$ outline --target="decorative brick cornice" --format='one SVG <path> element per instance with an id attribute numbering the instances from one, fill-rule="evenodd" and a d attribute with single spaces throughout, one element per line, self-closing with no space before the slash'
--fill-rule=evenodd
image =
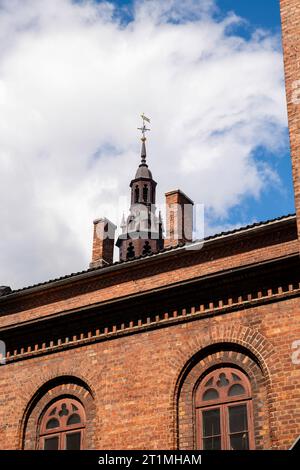
<path id="1" fill-rule="evenodd" d="M 183 308 L 179 311 L 175 310 L 158 314 L 154 317 L 150 316 L 118 324 L 112 325 L 108 323 L 107 327 L 103 327 L 99 329 L 84 331 L 78 335 L 59 339 L 40 344 L 34 344 L 25 348 L 21 346 L 16 350 L 6 352 L 6 364 L 16 361 L 27 359 L 46 354 L 57 352 L 66 349 L 83 346 L 92 343 L 111 339 L 130 334 L 138 333 L 156 328 L 170 326 L 182 322 L 192 321 L 211 316 L 220 315 L 269 303 L 278 301 L 282 301 L 299 295 L 300 291 L 300 283 L 296 284 L 291 284 L 285 287 L 279 286 L 275 289 L 271 288 L 265 292 L 259 291 L 254 294 L 248 294 L 247 298 L 240 296 L 235 299 L 231 298 L 221 299 L 216 303 L 213 299 L 209 302 L 197 306 L 193 306 L 188 310 Z"/>

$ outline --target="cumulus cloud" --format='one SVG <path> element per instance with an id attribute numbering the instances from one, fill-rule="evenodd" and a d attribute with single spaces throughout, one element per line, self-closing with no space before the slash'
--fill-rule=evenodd
<path id="1" fill-rule="evenodd" d="M 143 111 L 151 116 L 151 135 L 148 140 L 148 162 L 158 185 L 160 200 L 165 191 L 179 187 L 197 202 L 205 204 L 213 225 L 214 217 L 222 217 L 226 224 L 230 223 L 226 218 L 231 208 L 241 203 L 245 196 L 258 198 L 265 187 L 280 182 L 270 163 L 261 165 L 252 157 L 258 146 L 277 153 L 285 142 L 286 118 L 284 95 L 282 58 L 278 38 L 265 31 L 257 31 L 247 40 L 234 33 L 235 28 L 242 20 L 231 13 L 220 18 L 214 0 L 162 0 L 140 1 L 135 4 L 130 21 L 124 21 L 122 12 L 108 2 L 57 0 L 0 0 L 0 208 L 1 224 L 0 247 L 0 283 L 17 287 L 86 268 L 90 257 L 93 218 L 106 215 L 116 223 L 120 223 L 119 197 L 128 197 L 128 185 L 139 163 L 138 117 Z"/>

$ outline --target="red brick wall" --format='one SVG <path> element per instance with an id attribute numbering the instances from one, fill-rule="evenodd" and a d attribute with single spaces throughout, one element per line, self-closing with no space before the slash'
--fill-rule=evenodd
<path id="1" fill-rule="evenodd" d="M 58 386 L 53 382 L 45 386 L 50 379 L 64 376 L 60 384 L 69 394 L 82 398 L 90 414 L 90 425 L 87 443 L 87 448 L 160 449 L 173 449 L 179 444 L 181 448 L 192 448 L 194 438 L 194 424 L 191 404 L 193 383 L 209 367 L 220 362 L 239 365 L 250 377 L 256 406 L 254 419 L 257 448 L 288 448 L 300 433 L 300 365 L 293 365 L 291 359 L 293 341 L 300 339 L 300 298 L 289 300 L 209 318 L 202 319 L 97 343 L 75 349 L 9 364 L 1 368 L 0 383 L 0 449 L 16 449 L 21 446 L 24 421 L 25 416 L 29 424 L 27 448 L 34 446 L 34 428 L 31 423 L 36 423 L 45 403 L 55 395 Z M 45 387 L 40 397 L 37 393 L 40 387 Z M 36 407 L 29 408 L 35 396 Z M 81 382 L 86 384 L 84 392 Z"/>
<path id="2" fill-rule="evenodd" d="M 268 291 L 264 301 L 259 293 L 247 305 L 232 307 L 229 300 L 219 314 L 201 308 L 194 320 L 186 317 L 187 312 L 179 312 L 160 328 L 160 321 L 148 328 L 139 322 L 117 336 L 96 336 L 92 343 L 89 334 L 80 346 L 57 345 L 61 350 L 57 352 L 53 349 L 38 351 L 39 356 L 30 358 L 20 355 L 20 349 L 28 344 L 28 338 L 19 337 L 18 357 L 12 358 L 0 370 L 0 449 L 21 448 L 25 437 L 25 448 L 33 448 L 36 444 L 36 430 L 42 410 L 59 393 L 80 398 L 86 408 L 89 424 L 86 441 L 87 448 L 160 449 L 193 448 L 195 441 L 195 423 L 192 402 L 194 384 L 207 368 L 223 362 L 242 368 L 249 377 L 253 388 L 255 436 L 257 448 L 288 448 L 300 433 L 299 424 L 300 398 L 299 394 L 300 366 L 291 363 L 292 343 L 300 338 L 300 312 L 299 283 Z M 101 275 L 101 270 L 86 281 L 71 279 L 69 287 L 54 288 L 50 283 L 44 291 L 27 296 L 26 291 L 10 302 L 1 301 L 1 326 L 11 325 L 18 321 L 40 318 L 77 307 L 92 305 L 96 302 L 150 290 L 157 286 L 169 286 L 173 283 L 285 256 L 298 252 L 294 228 L 283 228 L 286 222 L 270 229 L 260 229 L 254 234 L 220 241 L 195 252 L 177 252 L 165 258 L 156 257 L 130 264 L 115 273 Z M 77 312 L 83 322 L 85 312 Z M 153 318 L 159 312 L 149 312 Z"/>
<path id="3" fill-rule="evenodd" d="M 281 12 L 282 30 L 284 53 L 285 73 L 285 77 L 289 124 L 293 174 L 294 184 L 295 200 L 298 222 L 298 232 L 300 241 L 300 4 L 299 0 L 280 0 Z"/>

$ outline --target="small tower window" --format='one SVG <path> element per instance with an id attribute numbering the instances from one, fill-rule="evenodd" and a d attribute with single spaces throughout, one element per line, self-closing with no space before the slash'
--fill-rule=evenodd
<path id="1" fill-rule="evenodd" d="M 155 191 L 153 190 L 153 186 L 151 189 L 151 203 L 154 204 L 155 202 Z"/>
<path id="2" fill-rule="evenodd" d="M 135 188 L 135 202 L 136 204 L 139 200 L 139 188 L 137 185 Z"/>
<path id="3" fill-rule="evenodd" d="M 143 201 L 146 202 L 148 201 L 148 189 L 147 185 L 144 185 L 143 190 Z"/>

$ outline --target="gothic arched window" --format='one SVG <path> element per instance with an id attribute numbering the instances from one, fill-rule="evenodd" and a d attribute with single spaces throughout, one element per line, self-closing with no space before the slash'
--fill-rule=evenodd
<path id="1" fill-rule="evenodd" d="M 74 399 L 68 398 L 64 398 L 56 401 L 47 408 L 41 420 L 39 431 L 39 448 L 45 450 L 79 450 L 83 448 L 86 419 L 84 408 L 80 402 Z"/>
<path id="2" fill-rule="evenodd" d="M 135 188 L 135 203 L 138 203 L 139 201 L 139 188 L 137 185 Z"/>
<path id="3" fill-rule="evenodd" d="M 245 450 L 254 448 L 251 389 L 249 381 L 245 375 L 236 369 L 226 367 L 215 370 L 209 374 L 202 380 L 197 389 L 195 397 L 197 428 L 197 444 L 200 449 L 207 450 Z"/>

